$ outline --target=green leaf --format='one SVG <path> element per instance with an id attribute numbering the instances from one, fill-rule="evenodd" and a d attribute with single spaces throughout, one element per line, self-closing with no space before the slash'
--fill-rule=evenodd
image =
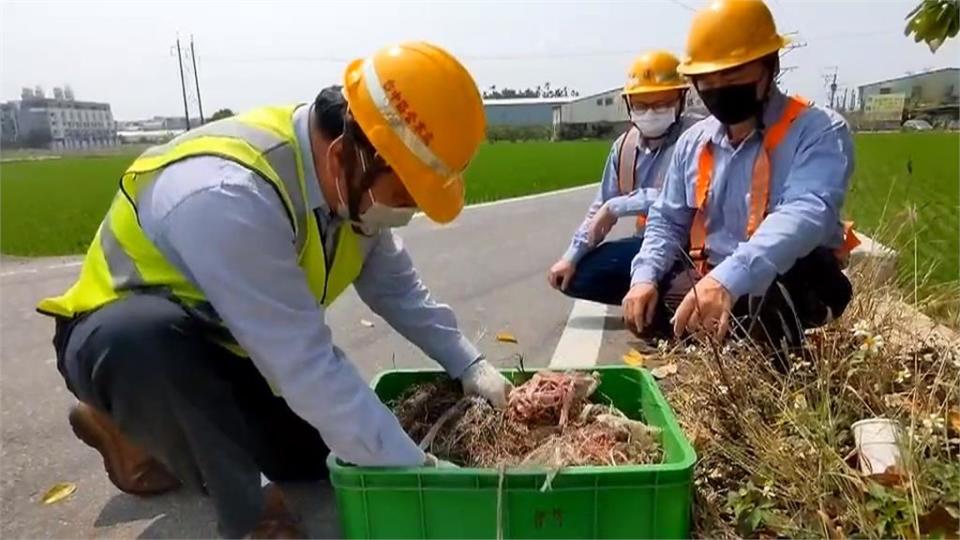
<path id="1" fill-rule="evenodd" d="M 754 509 L 750 514 L 748 523 L 750 527 L 750 532 L 755 531 L 763 520 L 763 512 L 759 509 Z"/>
<path id="2" fill-rule="evenodd" d="M 868 493 L 873 497 L 877 499 L 884 500 L 888 499 L 888 494 L 886 489 L 879 484 L 871 481 L 872 482 L 868 482 Z"/>

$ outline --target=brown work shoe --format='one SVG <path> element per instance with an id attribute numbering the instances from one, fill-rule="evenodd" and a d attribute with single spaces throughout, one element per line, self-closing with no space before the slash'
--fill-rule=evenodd
<path id="1" fill-rule="evenodd" d="M 264 497 L 264 507 L 259 521 L 251 533 L 245 538 L 258 539 L 303 539 L 308 537 L 302 528 L 299 517 L 288 508 L 285 498 L 279 487 L 271 483 L 264 487 L 263 491 Z"/>
<path id="2" fill-rule="evenodd" d="M 180 487 L 180 481 L 169 472 L 159 461 L 152 457 L 144 450 L 127 440 L 110 417 L 91 406 L 81 403 L 71 409 L 69 415 L 69 423 L 78 438 L 101 454 L 108 477 L 117 488 L 127 493 L 142 496 L 159 494 Z"/>

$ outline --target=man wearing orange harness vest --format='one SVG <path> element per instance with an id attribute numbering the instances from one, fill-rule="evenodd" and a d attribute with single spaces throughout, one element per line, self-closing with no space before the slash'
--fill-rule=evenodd
<path id="1" fill-rule="evenodd" d="M 686 81 L 677 73 L 678 59 L 668 51 L 657 50 L 644 53 L 632 63 L 622 95 L 630 115 L 631 127 L 614 142 L 607 158 L 598 192 L 565 253 L 551 268 L 547 276 L 550 285 L 569 296 L 618 306 L 630 286 L 630 264 L 640 247 L 648 209 L 658 196 L 674 145 L 681 133 L 698 119 L 683 112 L 684 98 L 688 88 Z M 635 219 L 635 235 L 611 241 L 603 241 L 620 218 Z"/>
<path id="2" fill-rule="evenodd" d="M 778 89 L 779 51 L 788 41 L 778 34 L 770 11 L 761 0 L 717 0 L 695 15 L 687 45 L 687 59 L 677 69 L 691 80 L 712 116 L 693 126 L 678 140 L 662 193 L 649 212 L 644 242 L 632 265 L 631 288 L 623 300 L 625 322 L 636 334 L 672 330 L 677 337 L 689 332 L 723 338 L 731 327 L 780 351 L 800 345 L 804 328 L 817 327 L 842 314 L 853 292 L 840 264 L 857 240 L 839 219 L 853 165 L 853 145 L 849 129 L 841 115 L 801 98 L 788 97 Z"/>

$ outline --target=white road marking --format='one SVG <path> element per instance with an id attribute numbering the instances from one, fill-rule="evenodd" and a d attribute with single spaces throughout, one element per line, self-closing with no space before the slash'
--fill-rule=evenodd
<path id="1" fill-rule="evenodd" d="M 465 210 L 475 209 L 505 204 L 521 202 L 554 196 L 589 189 L 596 189 L 598 183 L 593 183 L 585 185 L 528 195 L 524 196 L 474 204 L 465 207 Z"/>
<path id="2" fill-rule="evenodd" d="M 575 192 L 590 189 L 596 189 L 598 183 L 589 184 L 567 188 L 511 198 L 502 199 L 494 201 L 472 204 L 465 206 L 464 211 L 527 201 Z M 414 219 L 425 217 L 424 212 L 418 212 L 414 215 Z M 448 228 L 458 225 L 455 221 L 453 223 L 442 226 Z"/>
<path id="3" fill-rule="evenodd" d="M 66 268 L 82 266 L 82 261 L 71 261 L 52 265 L 45 266 L 43 267 L 29 268 L 4 272 L 0 273 L 0 277 L 4 277 L 21 275 L 34 274 L 46 271 L 56 270 Z"/>
<path id="4" fill-rule="evenodd" d="M 549 368 L 558 369 L 584 368 L 596 365 L 602 342 L 605 320 L 607 313 L 608 305 L 582 300 L 576 300 L 571 311 L 565 328 L 559 340 L 549 364 Z"/>
<path id="5" fill-rule="evenodd" d="M 465 210 L 495 206 L 499 205 L 526 201 L 574 192 L 579 190 L 592 189 L 596 189 L 596 183 L 586 185 L 552 191 L 482 203 L 466 206 Z M 0 278 L 13 276 L 35 274 L 42 272 L 74 267 L 82 265 L 82 261 L 73 261 L 42 267 L 21 269 L 4 272 L 0 272 Z M 425 216 L 422 212 L 418 212 L 414 217 L 417 218 Z M 456 222 L 445 227 L 456 226 Z"/>

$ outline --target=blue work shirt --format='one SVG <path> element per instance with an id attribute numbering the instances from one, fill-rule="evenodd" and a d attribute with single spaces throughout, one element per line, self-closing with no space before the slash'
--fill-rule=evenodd
<path id="1" fill-rule="evenodd" d="M 762 296 L 778 275 L 787 272 L 797 261 L 819 246 L 839 247 L 844 239 L 840 215 L 854 165 L 854 151 L 851 133 L 845 119 L 834 111 L 815 105 L 807 109 L 796 119 L 779 145 L 772 151 L 768 214 L 748 241 L 746 233 L 753 165 L 762 144 L 762 135 L 755 131 L 735 148 L 729 140 L 726 128 L 712 116 L 701 121 L 685 132 L 677 142 L 661 195 L 650 208 L 643 244 L 632 265 L 632 283 L 659 283 L 688 244 L 691 226 L 695 211 L 695 196 L 699 155 L 706 141 L 712 141 L 715 165 L 707 203 L 706 242 L 710 264 L 715 266 L 709 275 L 719 281 L 736 299 L 746 294 Z M 781 117 L 788 99 L 775 86 L 763 115 L 765 126 L 771 126 Z"/>
<path id="2" fill-rule="evenodd" d="M 618 219 L 627 216 L 647 215 L 648 210 L 657 197 L 669 164 L 674 145 L 683 131 L 695 123 L 699 118 L 688 114 L 682 114 L 680 119 L 671 126 L 668 133 L 659 146 L 652 147 L 641 137 L 637 142 L 636 147 L 632 149 L 636 154 L 634 177 L 634 191 L 628 194 L 621 194 L 618 173 L 619 169 L 620 149 L 625 133 L 619 136 L 613 144 L 605 163 L 601 180 L 595 199 L 591 204 L 582 223 L 576 231 L 563 258 L 575 263 L 595 247 L 590 245 L 588 238 L 589 225 L 595 215 L 605 205 Z"/>
<path id="3" fill-rule="evenodd" d="M 361 465 L 410 466 L 422 464 L 425 455 L 405 433 L 394 415 L 377 397 L 342 350 L 334 345 L 331 328 L 325 322 L 326 309 L 317 302 L 297 261 L 293 235 L 284 206 L 274 188 L 254 172 L 232 161 L 213 156 L 198 156 L 167 166 L 139 197 L 139 215 L 144 232 L 166 258 L 206 296 L 222 320 L 268 382 L 279 391 L 293 411 L 317 429 L 328 446 L 342 459 Z M 419 277 L 398 236 L 386 229 L 371 237 L 359 237 L 364 260 L 361 273 L 353 284 L 361 299 L 395 329 L 441 364 L 451 377 L 458 378 L 481 354 L 460 332 L 452 309 L 434 301 Z M 310 106 L 301 106 L 294 114 L 295 132 L 306 177 L 307 200 L 317 216 L 324 238 L 335 240 L 344 220 L 332 215 L 319 187 L 308 134 Z M 336 251 L 327 246 L 328 258 Z"/>

